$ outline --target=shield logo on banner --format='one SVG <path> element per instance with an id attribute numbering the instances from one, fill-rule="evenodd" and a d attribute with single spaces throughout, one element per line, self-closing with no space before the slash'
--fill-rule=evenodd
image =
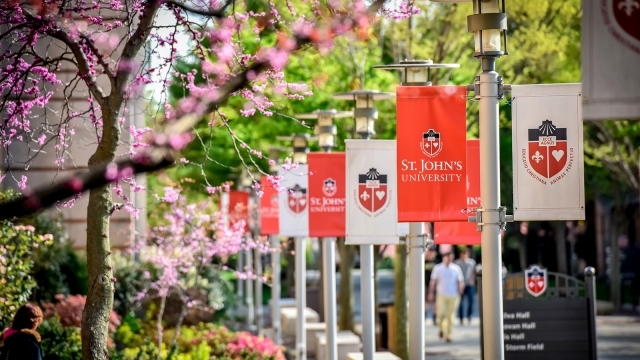
<path id="1" fill-rule="evenodd" d="M 567 163 L 567 133 L 566 128 L 558 128 L 549 120 L 544 120 L 541 126 L 535 129 L 528 129 L 528 162 L 534 171 L 544 178 L 550 179 L 561 172 Z"/>
<path id="2" fill-rule="evenodd" d="M 525 271 L 525 282 L 526 290 L 532 295 L 536 297 L 540 296 L 546 290 L 547 286 L 547 269 L 541 269 L 538 265 L 534 265 Z"/>
<path id="3" fill-rule="evenodd" d="M 380 174 L 375 168 L 371 168 L 366 174 L 359 174 L 358 193 L 359 203 L 364 210 L 372 215 L 382 210 L 387 203 L 389 198 L 388 193 L 387 175 Z"/>
<path id="4" fill-rule="evenodd" d="M 337 189 L 336 185 L 336 181 L 331 178 L 327 178 L 323 183 L 322 191 L 327 197 L 331 197 L 336 194 Z"/>
<path id="5" fill-rule="evenodd" d="M 287 201 L 289 209 L 296 214 L 302 213 L 305 209 L 308 201 L 307 196 L 307 189 L 304 189 L 297 184 L 288 190 L 288 197 Z"/>
<path id="6" fill-rule="evenodd" d="M 626 46 L 635 51 L 640 53 L 640 0 L 601 0 L 601 11 L 603 15 L 605 24 L 616 39 Z"/>
<path id="7" fill-rule="evenodd" d="M 426 155 L 430 157 L 434 157 L 439 154 L 442 150 L 442 143 L 440 133 L 430 129 L 429 131 L 422 134 L 422 141 L 420 145 L 422 152 Z"/>

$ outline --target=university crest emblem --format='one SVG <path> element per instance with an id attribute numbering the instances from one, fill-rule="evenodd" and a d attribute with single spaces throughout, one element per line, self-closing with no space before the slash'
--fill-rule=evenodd
<path id="1" fill-rule="evenodd" d="M 420 145 L 422 152 L 426 155 L 430 157 L 434 157 L 439 154 L 442 150 L 442 143 L 441 139 L 440 134 L 433 129 L 428 130 L 430 131 L 422 133 L 422 141 Z"/>
<path id="2" fill-rule="evenodd" d="M 373 215 L 382 210 L 388 202 L 389 198 L 388 190 L 387 175 L 380 174 L 375 168 L 371 168 L 366 174 L 358 174 L 358 198 L 361 209 L 365 210 L 368 214 Z"/>
<path id="3" fill-rule="evenodd" d="M 540 296 L 546 290 L 547 286 L 547 270 L 543 269 L 536 265 L 534 265 L 525 271 L 525 287 L 529 294 L 536 297 Z"/>
<path id="4" fill-rule="evenodd" d="M 296 214 L 300 214 L 306 209 L 308 201 L 307 196 L 307 189 L 304 189 L 297 184 L 288 190 L 288 197 L 287 201 L 289 209 Z"/>
<path id="5" fill-rule="evenodd" d="M 567 128 L 557 128 L 550 120 L 544 120 L 539 128 L 533 129 L 528 129 L 528 162 L 531 167 L 536 173 L 545 178 L 550 179 L 562 171 L 567 163 Z"/>
<path id="6" fill-rule="evenodd" d="M 640 54 L 640 0 L 601 0 L 600 7 L 600 11 L 603 17 L 604 22 L 610 32 L 619 42 Z"/>
<path id="7" fill-rule="evenodd" d="M 336 185 L 336 181 L 331 178 L 327 178 L 323 183 L 323 187 L 322 189 L 324 194 L 328 197 L 332 197 L 336 193 L 337 189 Z"/>

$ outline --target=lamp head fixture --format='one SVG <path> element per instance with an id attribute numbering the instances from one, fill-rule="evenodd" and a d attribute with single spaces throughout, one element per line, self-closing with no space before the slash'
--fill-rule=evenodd
<path id="1" fill-rule="evenodd" d="M 459 68 L 460 64 L 436 64 L 430 59 L 426 60 L 406 60 L 402 61 L 397 64 L 379 65 L 374 66 L 375 69 L 398 70 L 403 70 L 401 85 L 406 86 L 431 86 L 431 68 Z"/>
<path id="2" fill-rule="evenodd" d="M 330 151 L 330 149 L 336 146 L 337 128 L 334 122 L 334 118 L 352 117 L 352 112 L 344 111 L 338 111 L 334 109 L 328 110 L 317 110 L 311 113 L 295 115 L 298 119 L 314 119 L 318 120 L 314 129 L 314 134 L 318 136 L 318 142 L 320 147 L 326 152 Z"/>
<path id="3" fill-rule="evenodd" d="M 474 33 L 475 50 L 474 57 L 498 57 L 504 55 L 508 55 L 507 30 L 506 0 L 430 0 L 433 2 L 452 3 L 467 2 L 473 2 L 473 14 L 467 17 L 467 24 L 468 32 Z M 501 46 L 504 45 L 504 50 Z"/>
<path id="4" fill-rule="evenodd" d="M 378 100 L 391 99 L 395 98 L 395 93 L 385 92 L 380 92 L 376 90 L 355 90 L 350 92 L 345 92 L 333 94 L 331 97 L 342 100 L 353 100 L 355 103 L 355 109 L 353 115 L 355 118 L 356 133 L 360 135 L 362 138 L 366 139 L 375 134 L 375 121 L 378 117 L 378 111 L 374 106 L 373 101 Z"/>

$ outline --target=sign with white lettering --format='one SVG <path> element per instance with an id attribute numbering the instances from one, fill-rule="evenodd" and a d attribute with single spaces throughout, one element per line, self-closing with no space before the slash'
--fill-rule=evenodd
<path id="1" fill-rule="evenodd" d="M 436 244 L 453 244 L 480 245 L 481 241 L 481 234 L 477 229 L 476 223 L 467 222 L 440 222 L 435 224 L 434 234 L 435 232 L 434 240 Z M 480 164 L 479 143 L 479 139 L 467 139 L 467 175 L 466 179 L 467 185 L 467 212 L 468 216 L 472 216 L 476 214 L 476 209 L 480 207 Z"/>
<path id="2" fill-rule="evenodd" d="M 505 360 L 538 359 L 590 359 L 590 351 L 589 310 L 587 298 L 550 298 L 546 299 L 524 299 L 504 300 L 503 305 L 503 320 L 505 355 Z"/>
<path id="3" fill-rule="evenodd" d="M 279 175 L 281 178 L 279 186 L 286 190 L 280 192 L 279 197 L 279 228 L 281 236 L 298 237 L 307 237 L 309 233 L 308 178 L 308 166 L 305 164 L 293 169 L 286 170 L 282 168 L 279 169 Z"/>
<path id="4" fill-rule="evenodd" d="M 374 244 L 378 245 L 391 244 L 398 244 L 397 203 L 396 145 L 396 140 L 346 140 L 346 177 L 347 181 L 346 198 L 346 243 L 351 245 L 364 244 Z"/>
<path id="5" fill-rule="evenodd" d="M 582 0 L 582 73 L 584 97 L 584 120 L 625 119 L 640 119 L 640 65 L 640 2 L 636 0 Z"/>
<path id="6" fill-rule="evenodd" d="M 581 220 L 585 219 L 582 105 L 580 84 L 553 84 L 551 85 L 529 85 L 513 86 L 512 93 L 513 165 L 514 197 L 514 216 L 516 221 L 531 220 Z"/>
<path id="7" fill-rule="evenodd" d="M 398 222 L 449 221 L 467 221 L 466 203 L 466 88 L 462 86 L 402 86 L 397 88 L 397 130 Z"/>
<path id="8" fill-rule="evenodd" d="M 279 194 L 271 180 L 270 181 L 268 176 L 261 176 L 261 185 L 260 189 L 263 193 L 260 199 L 260 219 L 261 229 L 260 233 L 263 235 L 275 235 L 279 233 L 279 222 L 278 218 L 279 210 Z"/>
<path id="9" fill-rule="evenodd" d="M 345 166 L 345 153 L 311 153 L 308 155 L 309 177 L 309 236 L 314 237 L 340 237 L 345 236 Z"/>
<path id="10" fill-rule="evenodd" d="M 233 226 L 242 221 L 246 232 L 249 232 L 249 193 L 245 191 L 230 190 L 229 192 L 223 192 L 220 199 L 220 208 L 222 213 L 225 226 Z"/>

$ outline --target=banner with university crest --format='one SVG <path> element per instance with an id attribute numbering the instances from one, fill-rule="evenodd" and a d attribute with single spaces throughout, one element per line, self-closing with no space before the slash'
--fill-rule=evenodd
<path id="1" fill-rule="evenodd" d="M 308 166 L 306 165 L 300 165 L 295 169 L 286 170 L 280 167 L 278 174 L 281 178 L 279 186 L 285 189 L 279 193 L 279 235 L 287 237 L 306 237 L 309 233 L 309 215 L 308 192 Z"/>
<path id="2" fill-rule="evenodd" d="M 346 198 L 346 243 L 351 245 L 364 244 L 382 245 L 387 244 L 398 244 L 397 203 L 396 140 L 346 140 L 346 177 L 347 181 Z"/>
<path id="3" fill-rule="evenodd" d="M 581 220 L 585 218 L 583 140 L 581 84 L 550 84 L 548 85 L 529 85 L 513 86 L 512 93 L 513 166 L 514 202 L 514 216 L 516 221 L 531 220 Z"/>

